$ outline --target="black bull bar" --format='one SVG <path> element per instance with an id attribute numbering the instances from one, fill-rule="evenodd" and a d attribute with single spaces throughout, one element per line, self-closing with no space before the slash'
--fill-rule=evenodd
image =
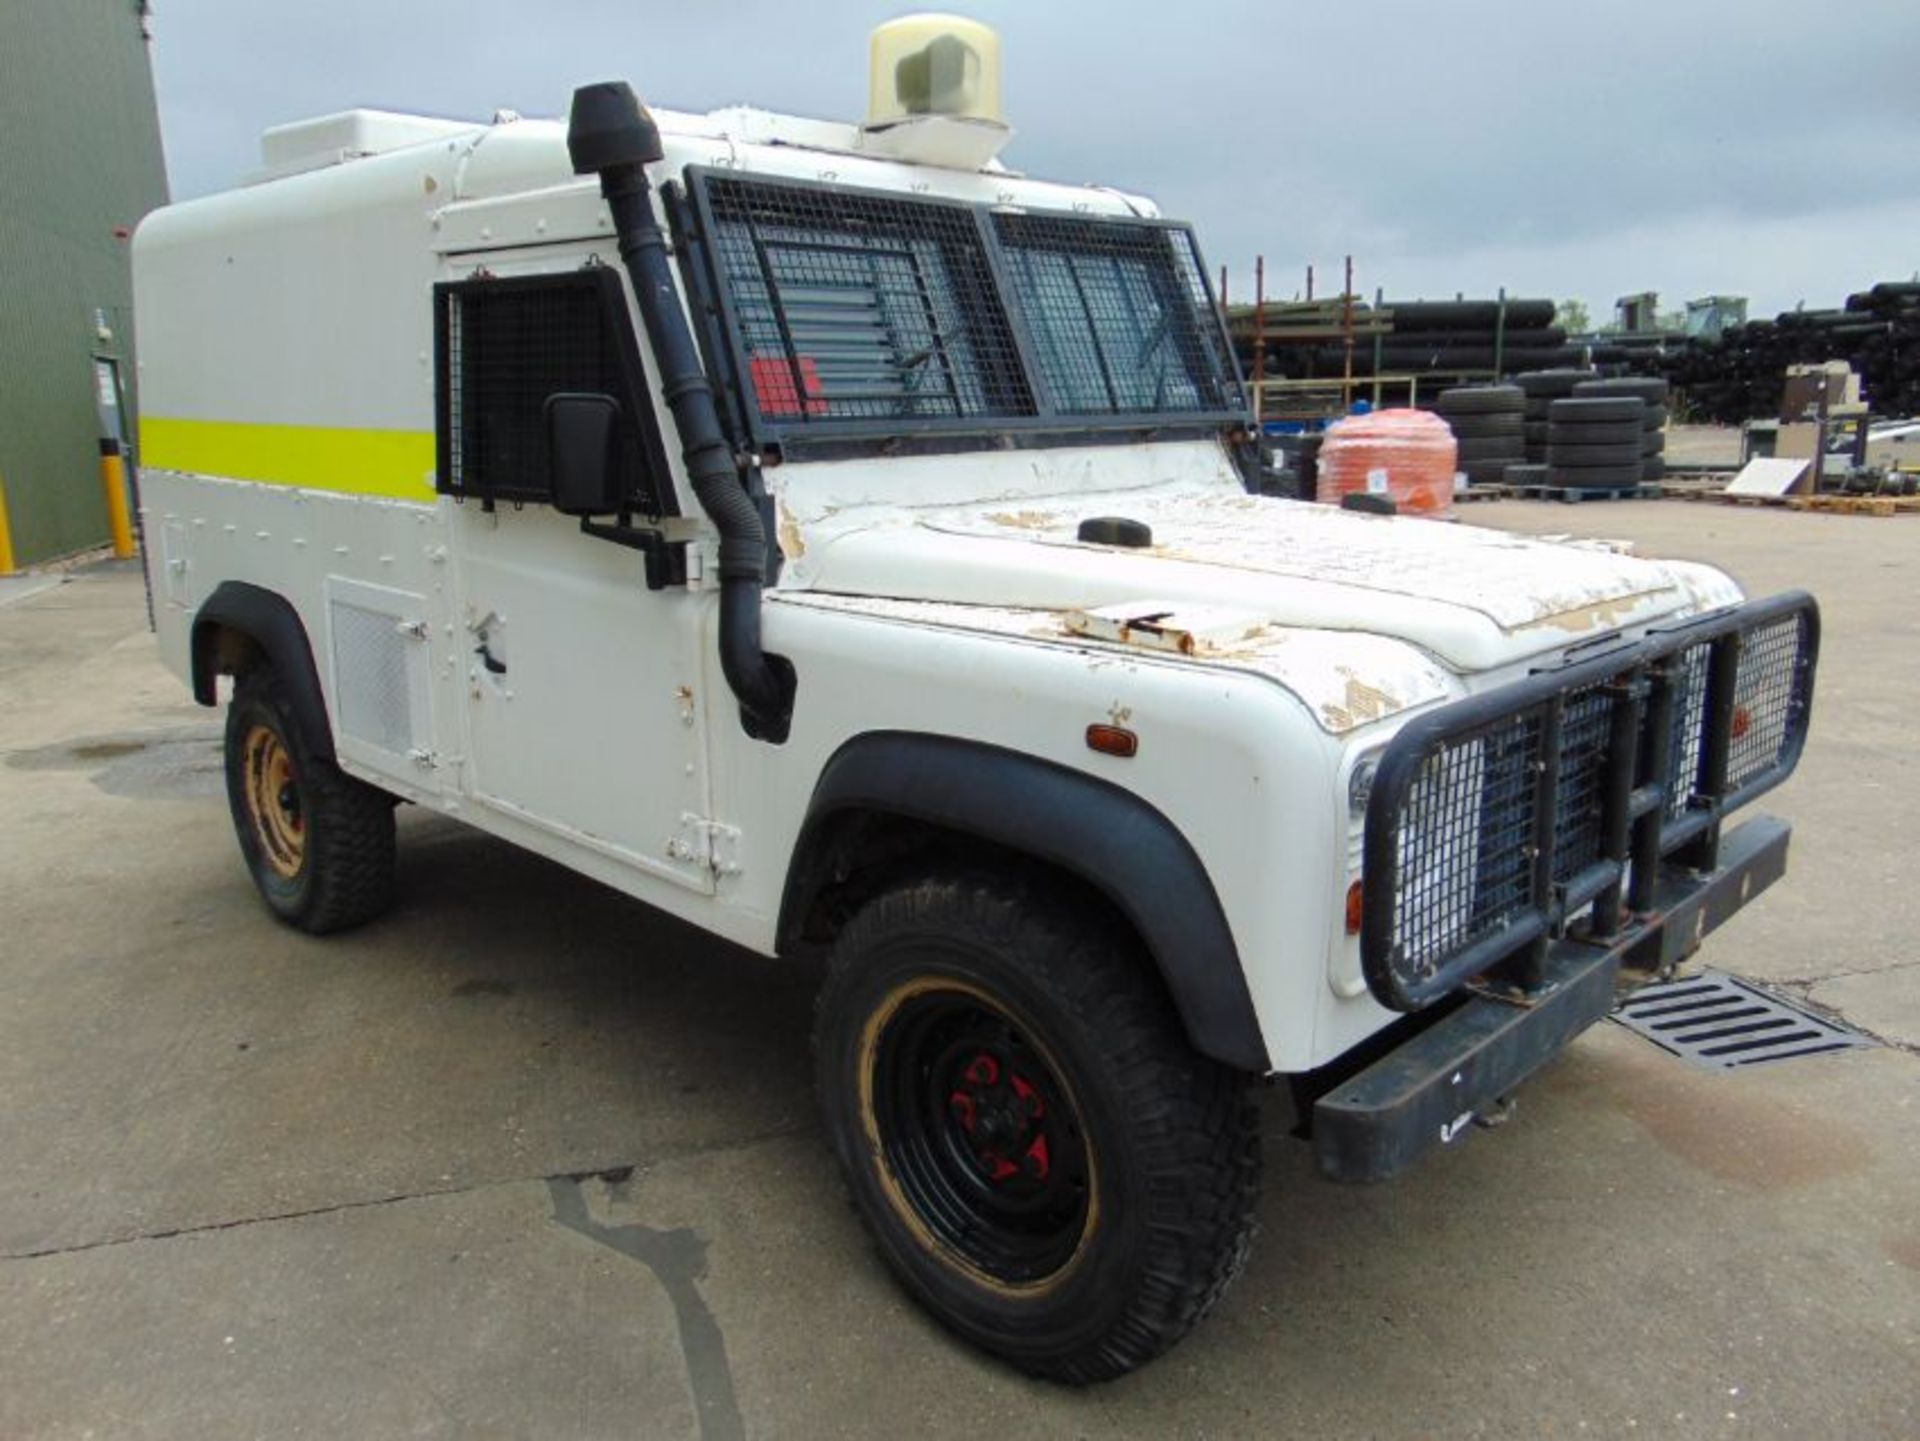
<path id="1" fill-rule="evenodd" d="M 1365 822 L 1361 959 L 1368 986 L 1383 1006 L 1436 1017 L 1371 1066 L 1330 1089 L 1314 1105 L 1313 1129 L 1322 1170 L 1344 1179 L 1378 1179 L 1400 1169 L 1430 1145 L 1453 1139 L 1464 1125 L 1611 1008 L 1620 968 L 1664 970 L 1784 870 L 1788 827 L 1760 817 L 1723 836 L 1724 817 L 1790 776 L 1805 746 L 1819 636 L 1819 610 L 1810 596 L 1794 591 L 1680 624 L 1416 717 L 1390 743 L 1373 778 Z"/>

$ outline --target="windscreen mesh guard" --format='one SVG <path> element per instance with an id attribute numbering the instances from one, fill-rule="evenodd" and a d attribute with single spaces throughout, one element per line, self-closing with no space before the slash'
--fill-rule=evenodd
<path id="1" fill-rule="evenodd" d="M 1209 411 L 1239 406 L 1239 388 L 1221 338 L 1191 233 L 1181 228 L 1050 213 L 1001 212 L 992 217 L 1005 257 L 1013 300 L 1030 333 L 1043 391 L 1058 411 L 1078 415 Z"/>
<path id="2" fill-rule="evenodd" d="M 1623 921 L 1622 893 L 1629 880 L 1650 885 L 1664 859 L 1684 853 L 1689 868 L 1711 870 L 1721 817 L 1790 775 L 1805 742 L 1817 641 L 1817 613 L 1808 597 L 1790 594 L 1657 634 L 1615 652 L 1438 709 L 1409 723 L 1388 747 L 1370 793 L 1364 842 L 1362 965 L 1375 996 L 1396 1009 L 1416 1009 L 1588 917 L 1609 934 Z"/>
<path id="3" fill-rule="evenodd" d="M 766 420 L 793 423 L 1028 416 L 1035 411 L 971 210 L 967 206 L 826 187 L 709 176 L 704 188 L 710 219 L 710 248 L 737 335 L 757 411 Z"/>
<path id="4" fill-rule="evenodd" d="M 1245 400 L 1193 236 L 1184 227 L 1140 219 L 1008 210 L 938 198 L 693 169 L 687 172 L 704 288 L 711 292 L 750 429 L 758 440 L 899 436 L 927 432 L 1075 431 L 1112 426 L 1223 425 L 1244 421 Z"/>

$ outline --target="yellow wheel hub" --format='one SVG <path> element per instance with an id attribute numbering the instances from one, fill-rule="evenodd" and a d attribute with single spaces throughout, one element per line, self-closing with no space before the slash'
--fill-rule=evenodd
<path id="1" fill-rule="evenodd" d="M 278 875 L 290 880 L 298 875 L 304 863 L 306 836 L 302 803 L 288 747 L 279 733 L 265 725 L 256 725 L 247 732 L 242 749 L 247 810 L 264 859 Z"/>

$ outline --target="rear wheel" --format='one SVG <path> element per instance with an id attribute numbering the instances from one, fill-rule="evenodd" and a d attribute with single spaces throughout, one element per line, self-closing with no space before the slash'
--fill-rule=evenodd
<path id="1" fill-rule="evenodd" d="M 1209 1311 L 1246 1258 L 1259 1173 L 1259 1131 L 1246 1077 L 1192 1052 L 1167 999 L 1124 931 L 1083 904 L 1017 880 L 980 876 L 919 881 L 873 899 L 842 932 L 819 1004 L 815 1036 L 820 1097 L 828 1136 L 861 1215 L 889 1266 L 919 1301 L 950 1329 L 1031 1374 L 1078 1385 L 1122 1375 L 1169 1348 Z"/>
<path id="2" fill-rule="evenodd" d="M 280 920 L 315 934 L 347 928 L 383 912 L 391 903 L 395 854 L 393 799 L 349 776 L 316 750 L 313 738 L 305 734 L 284 683 L 270 667 L 259 666 L 239 678 L 228 713 L 225 748 L 227 790 L 240 848 L 262 898 Z"/>

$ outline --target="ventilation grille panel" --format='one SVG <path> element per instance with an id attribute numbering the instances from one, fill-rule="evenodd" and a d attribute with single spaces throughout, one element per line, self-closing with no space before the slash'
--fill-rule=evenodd
<path id="1" fill-rule="evenodd" d="M 416 656 L 424 660 L 424 647 L 401 629 L 402 617 L 337 598 L 329 606 L 338 725 L 345 736 L 397 756 L 404 756 L 418 745 L 415 724 Z"/>

